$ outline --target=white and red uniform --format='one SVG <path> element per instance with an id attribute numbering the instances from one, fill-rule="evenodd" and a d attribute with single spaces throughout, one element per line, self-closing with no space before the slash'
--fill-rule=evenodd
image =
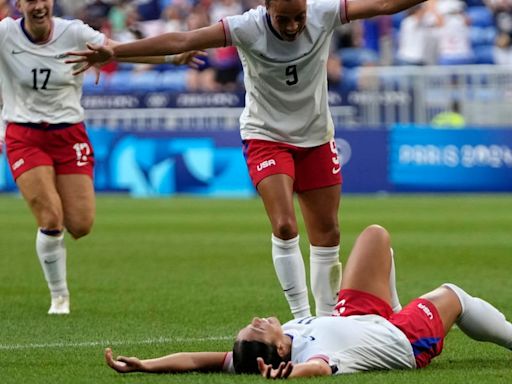
<path id="1" fill-rule="evenodd" d="M 333 312 L 333 316 L 317 317 L 312 316 L 292 320 L 282 325 L 283 333 L 292 338 L 291 361 L 295 364 L 304 363 L 314 359 L 321 359 L 331 366 L 332 374 L 343 374 L 363 371 L 422 368 L 428 365 L 434 357 L 441 353 L 444 339 L 444 328 L 436 307 L 428 300 L 419 298 L 412 301 L 398 313 L 394 313 L 390 305 L 381 299 L 366 292 L 350 289 L 342 289 L 339 294 L 339 300 Z M 227 353 L 223 369 L 228 372 L 234 372 L 231 353 Z"/>
<path id="2" fill-rule="evenodd" d="M 244 153 L 252 181 L 255 186 L 265 177 L 276 174 L 288 174 L 295 182 L 294 189 L 298 192 L 321 188 L 341 183 L 341 172 L 334 141 L 334 126 L 328 104 L 327 75 L 326 68 L 331 38 L 334 28 L 349 21 L 346 14 L 346 0 L 309 0 L 307 4 L 307 15 L 305 27 L 295 41 L 284 41 L 273 27 L 266 8 L 262 6 L 239 15 L 226 17 L 222 21 L 226 36 L 226 45 L 236 46 L 244 69 L 244 81 L 246 93 L 245 106 L 240 118 L 241 136 L 244 143 Z"/>
<path id="3" fill-rule="evenodd" d="M 265 7 L 260 6 L 241 15 L 227 17 L 222 20 L 226 35 L 226 45 L 233 45 L 237 47 L 244 70 L 244 81 L 246 92 L 245 108 L 240 118 L 242 140 L 256 139 L 276 141 L 300 147 L 312 147 L 324 144 L 333 138 L 334 127 L 328 106 L 327 77 L 326 66 L 331 38 L 334 28 L 347 22 L 345 0 L 308 0 L 307 5 L 307 16 L 305 28 L 295 41 L 284 41 L 273 28 Z"/>
<path id="4" fill-rule="evenodd" d="M 73 76 L 73 66 L 64 62 L 68 51 L 86 49 L 86 43 L 101 44 L 105 43 L 105 36 L 77 20 L 70 21 L 54 17 L 51 35 L 48 41 L 41 44 L 34 43 L 24 28 L 24 19 L 5 18 L 0 23 L 0 82 L 3 99 L 2 119 L 8 123 L 6 134 L 7 153 L 12 172 L 15 178 L 27 170 L 39 165 L 54 165 L 57 173 L 83 173 L 92 175 L 93 153 L 83 125 L 84 111 L 80 104 L 83 76 Z M 51 131 L 53 136 L 44 136 Z"/>

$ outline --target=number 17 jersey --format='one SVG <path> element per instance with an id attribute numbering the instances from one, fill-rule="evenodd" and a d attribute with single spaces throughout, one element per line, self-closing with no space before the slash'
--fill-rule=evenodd
<path id="1" fill-rule="evenodd" d="M 94 30 L 79 20 L 66 20 L 52 17 L 53 26 L 51 37 L 47 42 L 40 44 L 33 43 L 23 27 L 23 19 L 14 20 L 10 18 L 6 18 L 0 21 L 0 82 L 4 104 L 1 117 L 6 121 L 24 123 L 78 123 L 84 119 L 84 111 L 80 104 L 82 89 L 83 75 L 73 76 L 73 66 L 64 62 L 67 58 L 66 53 L 70 51 L 86 49 L 86 43 L 101 44 L 105 43 L 105 36 L 101 33 Z"/>

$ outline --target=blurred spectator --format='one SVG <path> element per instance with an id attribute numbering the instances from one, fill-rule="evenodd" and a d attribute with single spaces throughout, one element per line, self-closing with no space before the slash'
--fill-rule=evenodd
<path id="1" fill-rule="evenodd" d="M 428 2 L 427 4 L 421 4 L 408 10 L 400 25 L 398 37 L 398 48 L 396 56 L 396 63 L 400 65 L 423 65 L 430 64 L 434 61 L 431 58 L 437 54 L 435 46 L 435 40 L 433 37 L 432 30 L 434 26 L 440 24 L 440 21 L 434 21 L 438 14 L 431 11 L 431 7 Z"/>
<path id="2" fill-rule="evenodd" d="M 236 47 L 232 46 L 228 47 L 218 48 L 211 51 L 209 60 L 211 65 L 215 72 L 215 77 L 216 87 L 218 91 L 235 91 L 238 87 L 237 80 L 242 68 Z M 237 15 L 243 12 L 241 2 L 237 0 L 214 0 L 211 5 L 209 13 L 211 23 L 217 22 L 227 16 Z"/>
<path id="3" fill-rule="evenodd" d="M 475 60 L 471 44 L 469 19 L 465 13 L 465 3 L 459 0 L 437 0 L 437 9 L 439 16 L 440 24 L 438 30 L 438 35 L 439 39 L 438 46 L 438 64 L 445 65 L 453 65 L 472 64 Z"/>
<path id="4" fill-rule="evenodd" d="M 160 18 L 162 9 L 161 7 L 160 0 L 133 0 L 132 3 L 137 6 L 137 10 L 142 20 L 146 21 L 147 20 L 157 20 Z"/>
<path id="5" fill-rule="evenodd" d="M 162 14 L 162 18 L 164 22 L 164 33 L 171 32 L 187 31 L 187 16 L 190 12 L 191 7 L 188 2 L 184 1 L 174 1 L 165 8 Z"/>
<path id="6" fill-rule="evenodd" d="M 110 29 L 110 24 L 108 19 L 108 15 L 110 11 L 111 5 L 105 1 L 99 0 L 94 0 L 88 4 L 80 11 L 79 15 L 80 19 L 93 28 L 99 31 L 103 32 L 104 29 Z"/>
<path id="7" fill-rule="evenodd" d="M 215 72 L 209 63 L 209 57 L 207 57 L 204 65 L 200 66 L 198 70 L 189 69 L 187 73 L 187 90 L 194 92 L 202 92 L 217 91 L 217 85 L 215 81 Z M 187 29 L 192 30 L 210 25 L 210 21 L 207 13 L 203 5 L 201 3 L 192 8 L 191 12 L 187 20 Z M 211 49 L 208 53 L 211 54 Z"/>
<path id="8" fill-rule="evenodd" d="M 132 7 L 133 9 L 132 0 L 117 0 L 112 6 L 108 14 L 108 19 L 112 28 L 112 32 L 114 36 L 120 32 L 125 29 L 126 23 L 127 14 Z"/>
<path id="9" fill-rule="evenodd" d="M 451 104 L 449 110 L 441 112 L 434 116 L 430 124 L 435 128 L 448 128 L 459 129 L 464 128 L 465 124 L 465 119 L 460 110 L 460 105 L 458 101 L 454 100 Z"/>
<path id="10" fill-rule="evenodd" d="M 496 27 L 497 33 L 494 50 L 494 62 L 497 64 L 508 65 L 512 64 L 512 0 L 486 0 L 485 3 L 489 9 L 493 12 L 494 18 L 494 22 Z"/>
<path id="11" fill-rule="evenodd" d="M 0 20 L 4 19 L 5 17 L 12 16 L 13 14 L 13 8 L 11 4 L 10 5 L 10 0 L 0 0 Z"/>
<path id="12" fill-rule="evenodd" d="M 78 10 L 78 15 L 77 17 L 93 28 L 103 33 L 107 38 L 112 38 L 112 29 L 108 17 L 111 7 L 110 2 L 99 0 L 88 1 L 86 6 Z M 101 72 L 111 73 L 117 70 L 118 62 L 113 61 L 101 67 Z"/>

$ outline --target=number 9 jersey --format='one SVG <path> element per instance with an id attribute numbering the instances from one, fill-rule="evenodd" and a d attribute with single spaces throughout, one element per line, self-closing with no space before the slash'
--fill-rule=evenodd
<path id="1" fill-rule="evenodd" d="M 53 17 L 53 25 L 51 35 L 48 41 L 42 44 L 32 42 L 24 27 L 24 19 L 14 20 L 8 17 L 0 21 L 0 81 L 4 104 L 2 112 L 2 119 L 11 122 L 24 122 L 37 123 L 44 122 L 52 124 L 61 123 L 78 123 L 84 119 L 84 111 L 80 104 L 82 89 L 83 75 L 73 76 L 73 66 L 64 62 L 68 51 L 86 49 L 86 43 L 99 44 L 105 43 L 105 36 L 78 20 L 69 20 Z"/>
<path id="2" fill-rule="evenodd" d="M 345 0 L 308 0 L 305 28 L 294 41 L 284 41 L 273 27 L 266 8 L 262 6 L 248 11 L 241 15 L 225 17 L 222 21 L 226 36 L 226 45 L 233 45 L 237 47 L 244 70 L 244 81 L 246 92 L 246 106 L 240 118 L 242 140 L 257 139 L 281 142 L 301 147 L 313 147 L 328 143 L 334 136 L 334 125 L 328 107 L 327 76 L 326 66 L 329 53 L 331 38 L 334 28 L 347 22 Z"/>

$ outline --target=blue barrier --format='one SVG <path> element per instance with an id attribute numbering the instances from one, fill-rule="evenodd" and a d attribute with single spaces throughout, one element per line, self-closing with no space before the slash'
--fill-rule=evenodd
<path id="1" fill-rule="evenodd" d="M 341 130 L 337 132 L 336 139 L 343 166 L 343 193 L 355 193 L 425 191 L 512 191 L 512 130 L 482 129 L 447 130 L 411 126 L 396 126 L 391 130 L 360 129 L 351 131 Z M 219 197 L 239 197 L 254 196 L 256 192 L 249 178 L 242 152 L 240 137 L 238 131 L 152 132 L 131 132 L 110 130 L 105 127 L 89 127 L 89 133 L 94 149 L 96 162 L 95 173 L 95 187 L 98 192 L 124 192 L 141 197 L 166 196 L 180 193 Z M 0 192 L 17 191 L 4 157 L 0 157 Z"/>
<path id="2" fill-rule="evenodd" d="M 512 191 L 512 130 L 496 129 L 466 129 L 460 130 L 421 128 L 406 125 L 396 126 L 390 132 L 390 181 L 398 191 Z"/>

